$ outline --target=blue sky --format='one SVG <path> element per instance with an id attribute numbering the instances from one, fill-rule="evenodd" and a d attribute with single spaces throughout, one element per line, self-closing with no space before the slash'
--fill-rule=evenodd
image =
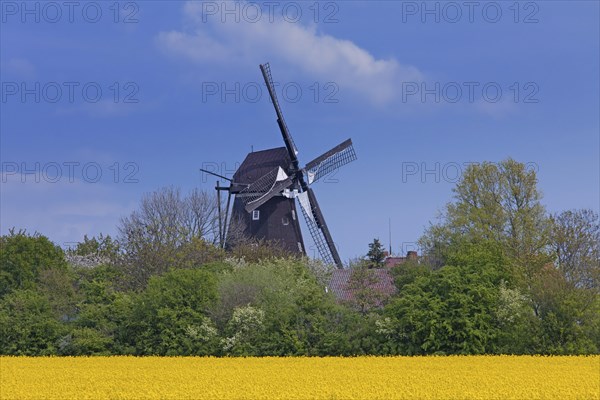
<path id="1" fill-rule="evenodd" d="M 197 186 L 211 191 L 215 181 L 198 173 L 202 166 L 230 175 L 252 146 L 255 150 L 283 146 L 258 65 L 269 60 L 288 125 L 305 163 L 351 136 L 359 159 L 314 187 L 343 259 L 366 253 L 368 243 L 377 236 L 388 246 L 388 218 L 392 220 L 393 252 L 410 251 L 425 228 L 452 197 L 452 188 L 467 163 L 514 158 L 537 170 L 544 203 L 550 213 L 573 208 L 600 209 L 599 3 L 594 1 L 482 2 L 239 2 L 76 2 L 71 9 L 62 2 L 3 2 L 0 43 L 2 95 L 0 156 L 2 160 L 1 233 L 13 226 L 41 232 L 60 244 L 82 240 L 83 234 L 116 233 L 117 221 L 135 208 L 143 194 L 171 184 L 187 191 Z"/>

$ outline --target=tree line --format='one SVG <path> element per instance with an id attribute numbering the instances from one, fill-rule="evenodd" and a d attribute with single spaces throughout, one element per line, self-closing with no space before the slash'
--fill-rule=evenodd
<path id="1" fill-rule="evenodd" d="M 420 239 L 421 255 L 389 270 L 397 290 L 393 295 L 378 290 L 374 271 L 383 267 L 383 252 L 377 240 L 370 244 L 366 256 L 353 261 L 348 287 L 354 294 L 351 300 L 340 302 L 328 287 L 333 268 L 318 261 L 288 254 L 275 243 L 255 242 L 238 234 L 226 250 L 218 246 L 217 208 L 214 197 L 197 189 L 185 195 L 175 188 L 164 188 L 144 196 L 138 209 L 120 221 L 118 236 L 87 237 L 73 249 L 63 250 L 44 236 L 14 229 L 0 238 L 0 355 L 205 355 L 228 356 L 301 355 L 542 354 L 597 354 L 600 349 L 600 227 L 598 214 L 591 210 L 570 210 L 554 214 L 546 212 L 534 173 L 512 159 L 496 164 L 469 165 L 439 218 L 427 228 Z"/>

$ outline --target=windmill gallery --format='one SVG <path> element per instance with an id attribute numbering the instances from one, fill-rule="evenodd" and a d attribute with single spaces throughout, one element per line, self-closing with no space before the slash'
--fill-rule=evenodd
<path id="1" fill-rule="evenodd" d="M 229 181 L 229 186 L 216 186 L 217 193 L 224 191 L 228 193 L 224 219 L 219 221 L 219 238 L 222 246 L 226 246 L 234 232 L 242 232 L 245 236 L 255 239 L 276 242 L 292 253 L 306 254 L 306 251 L 297 215 L 296 198 L 310 234 L 324 262 L 344 268 L 314 192 L 310 185 L 335 171 L 340 167 L 356 159 L 356 155 L 350 138 L 301 167 L 298 158 L 298 151 L 286 124 L 277 98 L 269 64 L 259 65 L 276 113 L 277 121 L 285 146 L 252 152 L 248 154 L 231 179 L 207 170 L 202 171 Z M 232 208 L 229 202 L 234 198 Z"/>

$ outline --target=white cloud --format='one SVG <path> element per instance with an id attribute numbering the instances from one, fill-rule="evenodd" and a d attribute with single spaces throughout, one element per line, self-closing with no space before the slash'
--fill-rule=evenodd
<path id="1" fill-rule="evenodd" d="M 196 62 L 221 61 L 226 61 L 227 57 L 233 56 L 224 46 L 207 36 L 201 33 L 195 35 L 191 35 L 176 31 L 160 32 L 158 36 L 158 41 L 162 47 L 172 53 L 184 56 Z"/>
<path id="2" fill-rule="evenodd" d="M 160 32 L 157 37 L 158 45 L 168 53 L 181 56 L 199 63 L 257 64 L 269 60 L 276 60 L 299 69 L 314 79 L 336 82 L 342 90 L 349 89 L 365 96 L 374 103 L 388 103 L 398 96 L 398 88 L 402 81 L 419 81 L 423 79 L 422 73 L 415 67 L 402 65 L 395 59 L 378 59 L 365 49 L 348 40 L 341 39 L 318 32 L 315 26 L 289 22 L 280 17 L 270 21 L 268 17 L 264 16 L 253 23 L 241 18 L 238 23 L 233 20 L 223 23 L 215 16 L 202 15 L 202 2 L 187 2 L 184 7 L 184 13 L 191 22 L 194 29 L 189 32 L 178 31 Z"/>

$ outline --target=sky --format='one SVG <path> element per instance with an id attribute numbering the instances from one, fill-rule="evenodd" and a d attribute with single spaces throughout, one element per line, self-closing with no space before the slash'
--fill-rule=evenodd
<path id="1" fill-rule="evenodd" d="M 600 209 L 600 7 L 597 1 L 489 1 L 466 2 L 361 1 L 273 2 L 192 1 L 1 2 L 0 47 L 0 151 L 2 178 L 0 196 L 0 232 L 5 235 L 11 227 L 41 233 L 65 248 L 89 235 L 116 234 L 119 220 L 136 209 L 143 195 L 169 185 L 186 192 L 196 188 L 212 191 L 216 180 L 198 172 L 202 167 L 230 177 L 249 151 L 284 146 L 258 65 L 270 62 L 284 116 L 297 146 L 302 164 L 351 137 L 358 159 L 313 187 L 343 260 L 364 255 L 374 237 L 388 247 L 390 221 L 392 253 L 401 254 L 417 249 L 416 241 L 452 199 L 452 190 L 467 165 L 478 162 L 499 162 L 510 157 L 535 169 L 547 212 L 583 208 Z M 307 240 L 308 255 L 315 256 L 314 246 Z"/>

